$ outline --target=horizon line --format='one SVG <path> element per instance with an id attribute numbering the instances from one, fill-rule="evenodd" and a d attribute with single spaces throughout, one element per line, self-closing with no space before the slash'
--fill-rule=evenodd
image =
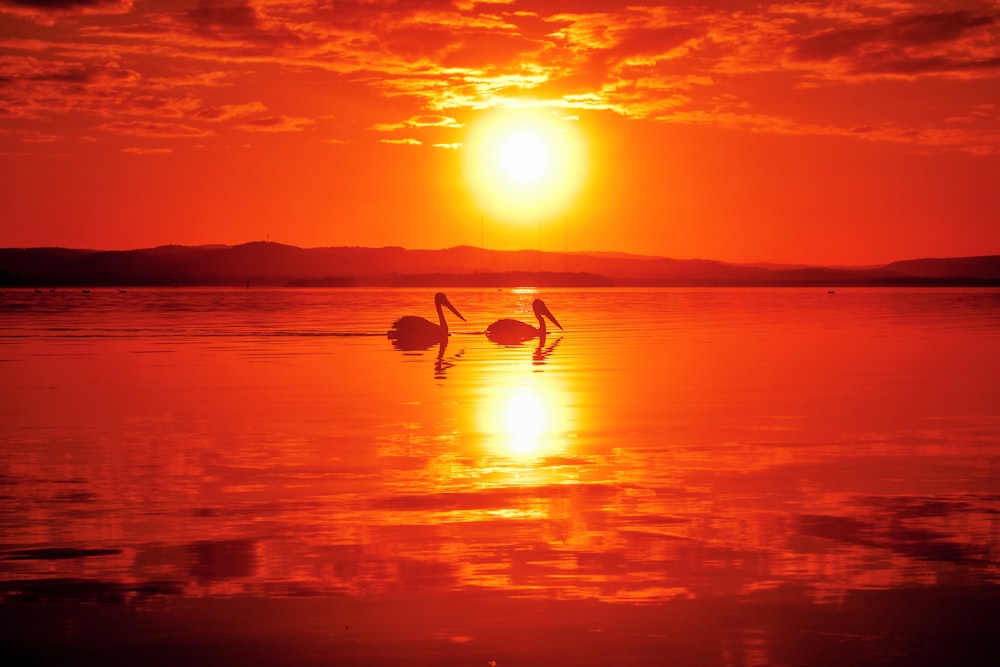
<path id="1" fill-rule="evenodd" d="M 141 247 L 121 248 L 93 248 L 52 245 L 20 246 L 3 246 L 0 250 L 65 250 L 79 252 L 108 253 L 122 253 L 148 251 L 164 248 L 212 248 L 229 249 L 258 244 L 279 246 L 301 250 L 350 249 L 380 250 L 397 249 L 406 252 L 442 252 L 466 248 L 483 252 L 506 253 L 537 253 L 543 255 L 600 255 L 642 259 L 661 259 L 684 262 L 710 262 L 735 266 L 764 266 L 796 268 L 858 269 L 879 268 L 900 262 L 932 260 L 964 260 L 1000 257 L 1000 253 L 953 256 L 927 256 L 896 259 L 881 263 L 856 264 L 815 264 L 804 262 L 763 260 L 749 261 L 737 261 L 714 259 L 703 257 L 678 257 L 663 255 L 652 255 L 616 250 L 543 250 L 536 248 L 504 249 L 492 248 L 465 243 L 441 248 L 414 248 L 398 245 L 337 245 L 303 246 L 266 239 L 234 243 L 200 243 L 196 244 L 166 243 Z"/>

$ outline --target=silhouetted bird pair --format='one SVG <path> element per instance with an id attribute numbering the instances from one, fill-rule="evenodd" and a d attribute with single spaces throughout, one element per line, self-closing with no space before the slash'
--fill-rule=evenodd
<path id="1" fill-rule="evenodd" d="M 446 341 L 449 335 L 447 322 L 442 307 L 446 307 L 462 320 L 466 320 L 450 302 L 444 293 L 439 292 L 435 296 L 435 306 L 438 316 L 438 324 L 417 316 L 404 316 L 394 322 L 387 336 L 398 347 L 405 349 L 424 349 Z M 541 299 L 535 299 L 533 303 L 533 311 L 538 323 L 538 327 L 516 320 L 508 318 L 498 320 L 487 327 L 485 334 L 491 341 L 503 344 L 518 344 L 537 337 L 544 340 L 546 335 L 546 323 L 544 318 L 548 318 L 556 327 L 563 328 Z"/>

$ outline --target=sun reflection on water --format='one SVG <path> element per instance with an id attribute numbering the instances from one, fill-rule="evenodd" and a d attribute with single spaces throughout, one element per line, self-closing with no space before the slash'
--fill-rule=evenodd
<path id="1" fill-rule="evenodd" d="M 521 387 L 511 395 L 507 401 L 504 417 L 506 430 L 510 438 L 510 449 L 517 454 L 530 454 L 537 450 L 539 437 L 546 426 L 544 409 L 541 400 L 529 387 Z"/>
<path id="2" fill-rule="evenodd" d="M 562 452 L 565 448 L 570 423 L 568 403 L 564 391 L 551 379 L 532 376 L 527 379 L 499 385 L 489 389 L 480 408 L 480 429 L 486 436 L 489 451 L 496 456 L 521 460 L 543 458 Z"/>

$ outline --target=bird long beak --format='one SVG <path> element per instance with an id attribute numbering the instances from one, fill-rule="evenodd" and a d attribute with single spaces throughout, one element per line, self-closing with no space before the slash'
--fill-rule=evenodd
<path id="1" fill-rule="evenodd" d="M 558 321 L 552 314 L 546 305 L 541 311 L 541 314 L 545 316 L 556 326 L 560 329 L 563 329 L 562 325 Z"/>
<path id="2" fill-rule="evenodd" d="M 446 297 L 443 301 L 443 305 L 444 305 L 460 319 L 463 321 L 467 321 L 465 319 L 459 312 L 450 302 Z"/>

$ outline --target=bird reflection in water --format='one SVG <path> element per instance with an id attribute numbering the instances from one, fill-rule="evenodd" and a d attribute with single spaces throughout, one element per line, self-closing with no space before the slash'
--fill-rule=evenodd
<path id="1" fill-rule="evenodd" d="M 538 366 L 544 365 L 547 359 L 562 340 L 561 336 L 556 338 L 546 345 L 546 338 L 544 335 L 540 337 L 538 344 L 533 353 L 532 357 L 533 361 L 533 365 Z"/>
<path id="2" fill-rule="evenodd" d="M 455 365 L 455 361 L 461 357 L 465 351 L 464 349 L 445 359 L 444 353 L 447 348 L 447 341 L 443 341 L 439 346 L 434 365 L 434 378 L 442 380 L 447 378 L 446 371 Z"/>
<path id="3" fill-rule="evenodd" d="M 486 331 L 487 338 L 493 342 L 503 345 L 517 345 L 537 337 L 543 345 L 547 334 L 545 317 L 560 329 L 564 329 L 541 299 L 534 299 L 532 306 L 533 312 L 538 322 L 537 328 L 524 322 L 508 318 L 501 319 L 489 325 Z"/>
<path id="4" fill-rule="evenodd" d="M 439 358 L 443 355 L 444 349 L 447 345 L 449 333 L 448 326 L 442 307 L 448 307 L 461 321 L 466 320 L 449 301 L 444 293 L 438 292 L 435 296 L 435 306 L 438 317 L 437 325 L 423 317 L 409 315 L 401 317 L 393 323 L 391 328 L 387 333 L 387 338 L 393 341 L 393 345 L 399 349 L 409 351 L 427 350 L 436 345 L 440 345 Z"/>

